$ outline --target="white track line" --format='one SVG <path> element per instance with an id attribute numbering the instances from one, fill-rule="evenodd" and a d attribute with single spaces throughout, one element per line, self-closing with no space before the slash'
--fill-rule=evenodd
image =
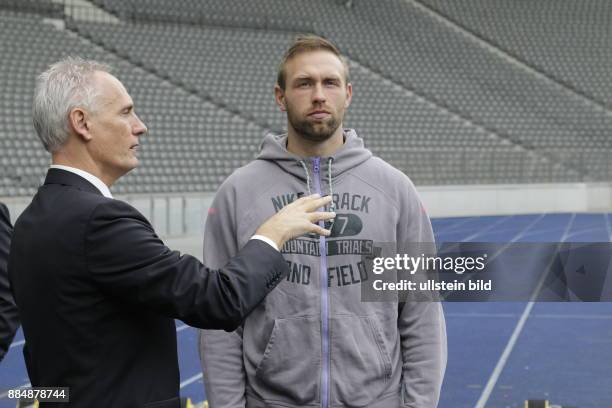
<path id="1" fill-rule="evenodd" d="M 499 218 L 498 220 L 491 224 L 470 235 L 469 236 L 462 239 L 462 242 L 468 242 L 481 235 L 490 231 L 500 224 L 505 222 L 515 217 L 515 215 L 512 215 L 508 216 L 504 216 Z"/>
<path id="2" fill-rule="evenodd" d="M 580 229 L 577 230 L 568 235 L 568 239 L 570 237 L 573 237 L 581 235 L 585 233 L 590 233 L 598 231 L 601 231 L 601 227 L 600 226 L 598 227 L 592 227 Z"/>
<path id="3" fill-rule="evenodd" d="M 9 350 L 11 348 L 22 346 L 24 343 L 25 345 L 25 340 L 21 340 L 19 341 L 14 342 L 9 346 Z"/>
<path id="4" fill-rule="evenodd" d="M 490 262 L 505 251 L 506 249 L 510 247 L 512 243 L 519 239 L 526 234 L 526 232 L 547 214 L 540 214 L 536 219 L 531 222 L 516 235 L 511 241 L 499 249 L 496 253 L 491 256 L 487 257 L 487 262 Z M 470 275 L 463 275 L 463 277 L 459 279 L 460 282 L 464 282 L 470 279 Z M 460 241 L 450 246 L 446 249 L 450 248 L 453 249 L 459 247 Z M 513 215 L 505 218 L 515 217 Z"/>
<path id="5" fill-rule="evenodd" d="M 499 256 L 513 244 L 523 237 L 529 234 L 527 232 L 542 219 L 547 214 L 541 214 L 533 220 L 510 241 L 499 249 L 496 253 L 491 256 L 487 257 L 487 262 L 490 262 Z"/>
<path id="6" fill-rule="evenodd" d="M 190 328 L 191 327 L 185 324 L 182 325 L 177 327 L 176 326 L 176 331 L 177 333 L 186 329 Z"/>
<path id="7" fill-rule="evenodd" d="M 181 389 L 197 381 L 203 377 L 203 374 L 201 373 L 195 375 L 180 383 L 180 389 Z"/>
<path id="8" fill-rule="evenodd" d="M 533 226 L 547 215 L 549 215 L 545 213 L 541 214 L 539 214 L 533 221 L 529 223 L 527 227 L 525 228 L 510 241 L 510 243 L 512 243 L 516 242 L 527 234 L 527 230 L 528 232 Z"/>
<path id="9" fill-rule="evenodd" d="M 438 233 L 446 233 L 446 232 L 455 230 L 456 228 L 473 220 L 476 217 L 466 217 L 465 219 L 457 221 L 440 229 L 438 229 Z"/>
<path id="10" fill-rule="evenodd" d="M 482 393 L 474 408 L 485 408 L 489 398 L 502 372 L 524 326 L 529 315 L 535 304 L 535 300 L 539 294 L 540 291 L 548 274 L 548 271 L 556 256 L 553 255 L 537 285 L 532 294 L 530 300 L 526 306 L 513 332 Z M 576 215 L 574 212 L 571 217 L 560 241 L 563 242 L 569 234 L 569 231 L 575 219 Z"/>
<path id="11" fill-rule="evenodd" d="M 458 249 L 460 244 L 465 242 L 469 242 L 473 239 L 482 234 L 488 232 L 496 226 L 506 221 L 511 218 L 515 217 L 515 215 L 508 216 L 501 216 L 498 220 L 491 224 L 487 225 L 483 228 L 479 229 L 477 232 L 470 235 L 461 239 L 461 241 L 453 243 L 452 245 L 444 247 L 447 252 L 448 251 Z M 466 275 L 461 281 L 462 282 L 468 280 L 469 276 Z M 444 242 L 439 240 L 437 241 Z"/>

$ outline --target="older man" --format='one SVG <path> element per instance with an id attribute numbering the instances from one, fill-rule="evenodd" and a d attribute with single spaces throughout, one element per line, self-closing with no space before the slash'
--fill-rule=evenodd
<path id="1" fill-rule="evenodd" d="M 329 234 L 314 223 L 334 215 L 312 211 L 328 202 L 330 198 L 309 197 L 266 221 L 243 247 L 226 265 L 217 270 L 207 269 L 195 258 L 172 251 L 161 242 L 146 219 L 128 204 L 112 198 L 109 187 L 138 164 L 139 140 L 148 130 L 136 114 L 132 100 L 121 82 L 110 73 L 107 66 L 91 61 L 69 58 L 53 65 L 39 77 L 34 99 L 33 118 L 38 135 L 46 149 L 51 152 L 53 164 L 36 196 L 16 222 L 10 256 L 9 271 L 12 287 L 21 316 L 26 343 L 24 351 L 27 369 L 33 386 L 70 387 L 70 407 L 131 407 L 179 408 L 179 379 L 174 318 L 200 328 L 235 329 L 243 319 L 287 274 L 287 266 L 277 249 L 288 239 L 309 232 Z"/>

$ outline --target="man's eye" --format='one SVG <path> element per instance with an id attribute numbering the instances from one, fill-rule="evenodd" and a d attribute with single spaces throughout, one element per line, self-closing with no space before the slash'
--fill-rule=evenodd
<path id="1" fill-rule="evenodd" d="M 302 83 L 298 83 L 298 87 L 305 88 L 303 87 L 307 87 L 311 84 L 308 82 L 300 82 Z"/>

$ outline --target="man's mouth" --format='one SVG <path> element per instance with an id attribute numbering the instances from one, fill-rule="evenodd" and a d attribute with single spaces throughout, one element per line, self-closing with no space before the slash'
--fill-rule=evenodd
<path id="1" fill-rule="evenodd" d="M 130 147 L 130 150 L 137 152 L 140 150 L 140 146 L 139 144 L 135 144 Z"/>
<path id="2" fill-rule="evenodd" d="M 308 114 L 308 116 L 313 118 L 316 119 L 323 119 L 331 115 L 330 114 L 328 111 L 322 110 L 317 110 Z"/>

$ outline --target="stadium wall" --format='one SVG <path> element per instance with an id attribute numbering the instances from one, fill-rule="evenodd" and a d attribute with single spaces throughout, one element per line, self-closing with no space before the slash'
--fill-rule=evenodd
<path id="1" fill-rule="evenodd" d="M 498 185 L 446 186 L 426 186 L 418 188 L 425 206 L 431 217 L 438 217 L 497 215 L 504 215 L 538 213 L 595 212 L 610 211 L 612 199 L 612 184 L 606 183 L 563 183 L 561 184 L 532 184 Z"/>

